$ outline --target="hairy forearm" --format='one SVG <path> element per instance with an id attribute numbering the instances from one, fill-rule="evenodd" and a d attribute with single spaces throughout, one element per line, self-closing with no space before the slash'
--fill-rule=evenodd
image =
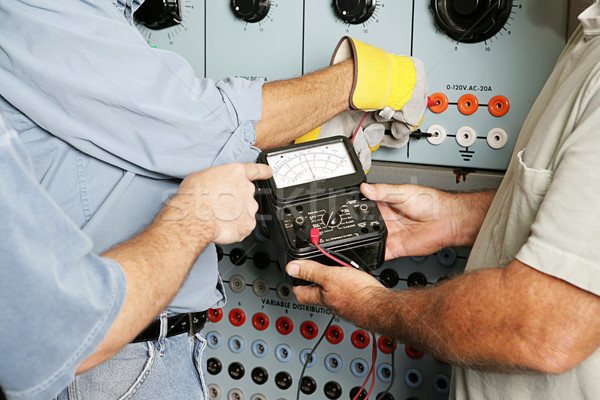
<path id="1" fill-rule="evenodd" d="M 600 343 L 600 324 L 595 321 L 595 315 L 600 309 L 598 297 L 572 286 L 565 282 L 541 273 L 515 261 L 506 269 L 489 269 L 467 274 L 432 288 L 401 291 L 391 291 L 382 288 L 374 289 L 371 297 L 355 312 L 362 313 L 360 321 L 364 322 L 365 328 L 375 330 L 399 339 L 403 343 L 408 343 L 452 364 L 473 368 L 501 371 L 534 370 L 549 373 L 562 373 L 577 365 L 596 349 Z"/>
<path id="2" fill-rule="evenodd" d="M 289 143 L 297 138 L 349 108 L 349 99 L 353 78 L 353 60 L 348 60 L 332 66 L 294 79 L 266 83 L 263 87 L 262 110 L 262 116 L 256 127 L 256 146 L 262 149 L 272 148 Z"/>
<path id="3" fill-rule="evenodd" d="M 384 289 L 378 289 L 362 309 L 369 310 L 381 310 L 366 318 L 366 328 L 396 338 L 402 343 L 407 343 L 452 364 L 478 368 L 508 369 L 521 367 L 510 350 L 510 342 L 503 342 L 501 337 L 503 329 L 498 325 L 501 320 L 491 309 L 486 309 L 485 292 L 495 288 L 500 283 L 497 271 L 484 271 L 482 277 L 480 273 L 462 277 L 440 285 L 433 289 L 412 289 L 401 291 L 391 291 Z M 502 348 L 498 343 L 507 343 Z M 475 294 L 473 287 L 478 288 Z M 474 280 L 478 281 L 474 287 Z"/>
<path id="4" fill-rule="evenodd" d="M 146 230 L 136 237 L 107 251 L 101 256 L 113 259 L 120 263 L 125 273 L 127 282 L 127 292 L 125 301 L 117 317 L 107 335 L 93 354 L 80 365 L 78 373 L 89 369 L 111 357 L 134 338 L 142 330 L 170 303 L 200 252 L 211 240 L 210 224 L 199 224 L 192 220 L 197 217 L 183 197 L 177 194 L 161 212 Z"/>

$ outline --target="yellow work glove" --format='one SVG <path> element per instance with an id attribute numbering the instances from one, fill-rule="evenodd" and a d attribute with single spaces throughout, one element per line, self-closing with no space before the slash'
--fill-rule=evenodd
<path id="1" fill-rule="evenodd" d="M 383 110 L 382 120 L 388 120 L 394 119 L 406 125 L 409 132 L 415 129 L 421 122 L 428 102 L 427 96 L 428 86 L 423 65 L 421 61 L 415 58 L 390 54 L 378 48 L 346 36 L 340 40 L 334 52 L 331 61 L 331 66 L 347 59 L 354 59 L 354 81 L 350 97 L 351 108 L 363 110 Z"/>
<path id="2" fill-rule="evenodd" d="M 421 61 L 415 58 L 390 54 L 378 48 L 346 36 L 341 39 L 333 53 L 331 65 L 350 59 L 354 59 L 354 81 L 350 97 L 350 105 L 355 110 L 378 110 L 369 113 L 359 129 L 353 142 L 355 150 L 366 173 L 371 165 L 371 153 L 381 146 L 397 148 L 403 147 L 408 142 L 410 133 L 415 130 L 422 121 L 428 102 L 427 94 L 428 88 L 424 67 Z M 296 140 L 297 143 L 338 135 L 342 135 L 351 138 L 366 111 L 347 111 L 335 117 Z"/>
<path id="3" fill-rule="evenodd" d="M 357 111 L 351 110 L 342 113 L 309 132 L 296 140 L 296 143 L 306 142 L 322 138 L 336 136 L 345 136 L 351 139 L 354 135 L 353 146 L 366 174 L 370 168 L 371 164 L 371 153 L 378 148 L 384 136 L 386 129 L 389 129 L 389 123 L 381 123 L 376 121 L 373 113 L 368 113 L 365 119 L 357 130 L 358 126 L 365 115 L 365 111 Z"/>

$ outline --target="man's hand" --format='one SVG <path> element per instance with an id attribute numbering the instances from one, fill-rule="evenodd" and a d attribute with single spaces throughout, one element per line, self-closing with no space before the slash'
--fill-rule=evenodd
<path id="1" fill-rule="evenodd" d="M 445 247 L 454 246 L 472 246 L 493 198 L 494 192 L 487 192 L 467 194 L 452 194 L 429 188 L 413 185 L 362 184 L 361 189 L 366 197 L 377 202 L 388 231 L 385 257 L 387 260 L 399 257 L 425 255 L 431 254 Z"/>
<path id="2" fill-rule="evenodd" d="M 198 225 L 198 229 L 209 234 L 210 241 L 220 244 L 227 244 L 240 241 L 250 234 L 256 225 L 255 215 L 258 209 L 258 205 L 254 199 L 255 187 L 252 181 L 266 179 L 272 176 L 272 171 L 270 167 L 264 164 L 240 163 L 232 163 L 192 173 L 184 179 L 175 197 L 169 201 L 167 213 L 163 213 L 159 218 L 170 218 L 174 220 L 189 219 L 190 222 Z"/>
<path id="3" fill-rule="evenodd" d="M 122 267 L 127 277 L 127 296 L 124 304 L 106 337 L 93 354 L 80 364 L 78 373 L 88 370 L 111 357 L 134 338 L 162 310 L 169 304 L 202 250 L 211 242 L 226 244 L 240 241 L 251 232 L 255 225 L 255 216 L 258 206 L 253 197 L 255 188 L 251 181 L 257 179 L 266 179 L 272 175 L 271 167 L 263 164 L 241 164 L 237 163 L 214 167 L 188 175 L 181 184 L 177 193 L 165 206 L 155 220 L 139 235 L 105 252 L 102 256 L 116 260 Z"/>
<path id="4" fill-rule="evenodd" d="M 289 263 L 285 269 L 290 276 L 315 283 L 318 286 L 296 286 L 292 289 L 298 301 L 304 304 L 309 304 L 327 307 L 336 315 L 354 322 L 363 327 L 368 322 L 370 310 L 365 306 L 368 300 L 378 293 L 388 291 L 385 287 L 369 274 L 349 267 L 325 266 L 316 262 L 308 260 L 296 260 Z"/>

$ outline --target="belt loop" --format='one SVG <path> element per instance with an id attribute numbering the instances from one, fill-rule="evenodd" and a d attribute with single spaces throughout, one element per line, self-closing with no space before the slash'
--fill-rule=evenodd
<path id="1" fill-rule="evenodd" d="M 168 321 L 167 314 L 162 312 L 159 316 L 160 322 L 160 330 L 158 340 L 159 349 L 158 350 L 161 356 L 164 355 L 165 348 L 166 344 L 166 339 L 168 331 Z"/>
<path id="2" fill-rule="evenodd" d="M 194 336 L 195 328 L 195 322 L 194 320 L 195 318 L 192 313 L 188 313 L 189 327 L 189 334 L 190 336 Z"/>

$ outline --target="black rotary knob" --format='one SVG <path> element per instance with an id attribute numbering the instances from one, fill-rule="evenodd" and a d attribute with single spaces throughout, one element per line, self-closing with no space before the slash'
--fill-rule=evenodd
<path id="1" fill-rule="evenodd" d="M 230 4 L 232 11 L 236 17 L 248 22 L 252 23 L 261 21 L 268 13 L 270 8 L 271 2 L 270 0 L 231 0 Z"/>
<path id="2" fill-rule="evenodd" d="M 342 215 L 340 211 L 335 211 L 328 214 L 324 214 L 322 217 L 322 223 L 327 227 L 335 227 L 339 225 L 342 221 Z"/>
<path id="3" fill-rule="evenodd" d="M 333 0 L 332 6 L 337 16 L 344 21 L 351 24 L 359 24 L 368 20 L 373 13 L 376 7 L 376 0 Z"/>
<path id="4" fill-rule="evenodd" d="M 510 16 L 512 9 L 512 0 L 431 0 L 431 6 L 437 26 L 442 30 L 451 38 L 460 42 L 469 43 L 482 42 L 494 36 L 500 31 L 507 21 Z"/>
<path id="5" fill-rule="evenodd" d="M 146 0 L 136 11 L 134 14 L 134 18 L 143 25 L 151 29 L 164 29 L 179 24 L 182 20 L 180 2 L 179 0 Z"/>

